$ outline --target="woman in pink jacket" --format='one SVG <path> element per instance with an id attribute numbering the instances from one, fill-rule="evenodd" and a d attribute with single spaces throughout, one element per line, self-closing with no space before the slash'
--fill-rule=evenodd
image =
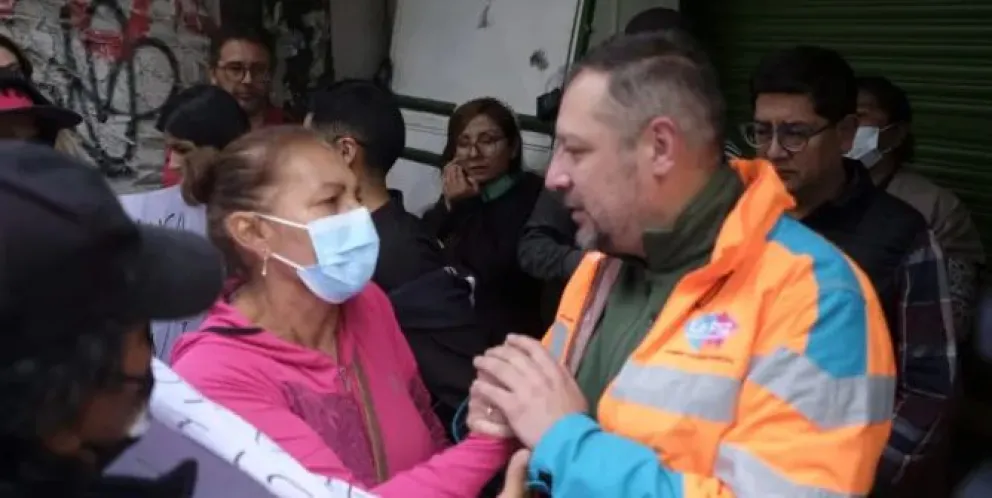
<path id="1" fill-rule="evenodd" d="M 444 431 L 430 409 L 430 398 L 419 377 L 415 361 L 399 329 L 385 294 L 369 281 L 378 256 L 378 239 L 369 212 L 358 203 L 355 176 L 346 166 L 342 155 L 357 153 L 357 143 L 346 139 L 329 143 L 308 130 L 281 126 L 248 134 L 209 162 L 188 165 L 183 187 L 187 196 L 206 205 L 209 237 L 225 253 L 233 281 L 238 283 L 216 303 L 198 332 L 185 335 L 173 348 L 173 368 L 207 397 L 233 411 L 259 429 L 312 472 L 348 481 L 384 497 L 474 497 L 505 463 L 512 449 L 510 441 L 474 435 L 446 450 Z"/>

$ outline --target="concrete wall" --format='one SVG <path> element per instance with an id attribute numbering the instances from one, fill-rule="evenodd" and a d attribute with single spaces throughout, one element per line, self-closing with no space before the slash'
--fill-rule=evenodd
<path id="1" fill-rule="evenodd" d="M 144 177 L 155 177 L 162 163 L 164 143 L 153 127 L 157 111 L 172 91 L 184 85 L 205 79 L 208 43 L 205 35 L 217 10 L 213 0 L 0 0 L 0 30 L 24 47 L 35 66 L 35 81 L 52 99 L 79 112 L 85 118 L 78 130 L 85 150 L 122 192 L 138 189 Z M 122 48 L 125 33 L 134 43 L 132 52 Z"/>

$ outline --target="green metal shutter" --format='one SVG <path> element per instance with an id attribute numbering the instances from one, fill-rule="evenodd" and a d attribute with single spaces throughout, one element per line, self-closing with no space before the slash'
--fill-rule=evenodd
<path id="1" fill-rule="evenodd" d="M 698 36 L 717 66 L 728 102 L 731 139 L 741 141 L 735 125 L 750 117 L 748 79 L 761 57 L 770 51 L 796 44 L 817 44 L 841 51 L 859 74 L 886 76 L 907 90 L 913 105 L 918 170 L 940 184 L 953 189 L 969 207 L 988 248 L 992 248 L 992 0 L 682 0 L 682 11 L 691 19 Z"/>

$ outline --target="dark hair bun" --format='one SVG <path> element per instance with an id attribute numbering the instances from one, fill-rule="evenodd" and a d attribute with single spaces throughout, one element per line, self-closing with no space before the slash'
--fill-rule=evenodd
<path id="1" fill-rule="evenodd" d="M 216 186 L 216 164 L 220 151 L 210 145 L 196 148 L 187 154 L 181 171 L 182 179 L 180 186 L 180 192 L 185 202 L 192 206 L 209 204 Z"/>
<path id="2" fill-rule="evenodd" d="M 164 123 L 164 131 L 172 137 L 188 141 L 197 146 L 209 146 L 221 150 L 234 140 L 250 131 L 250 121 L 248 115 L 240 106 L 237 100 L 224 90 L 213 86 L 197 90 L 192 97 L 176 106 Z"/>

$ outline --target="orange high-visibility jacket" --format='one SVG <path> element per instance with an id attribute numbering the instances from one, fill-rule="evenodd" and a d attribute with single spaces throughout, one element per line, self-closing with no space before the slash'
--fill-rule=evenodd
<path id="1" fill-rule="evenodd" d="M 588 400 L 596 409 L 598 424 L 585 415 L 571 415 L 554 424 L 534 449 L 529 471 L 557 497 L 790 498 L 863 496 L 870 491 L 878 460 L 889 436 L 895 393 L 895 370 L 892 346 L 881 307 L 867 278 L 840 250 L 784 213 L 794 203 L 768 162 L 736 160 L 733 164 L 748 186 L 723 224 L 710 263 L 680 279 L 653 326 L 599 400 Z M 574 371 L 598 319 L 594 311 L 609 293 L 611 266 L 623 263 L 595 252 L 586 257 L 567 286 L 554 324 L 543 341 L 554 356 Z"/>

